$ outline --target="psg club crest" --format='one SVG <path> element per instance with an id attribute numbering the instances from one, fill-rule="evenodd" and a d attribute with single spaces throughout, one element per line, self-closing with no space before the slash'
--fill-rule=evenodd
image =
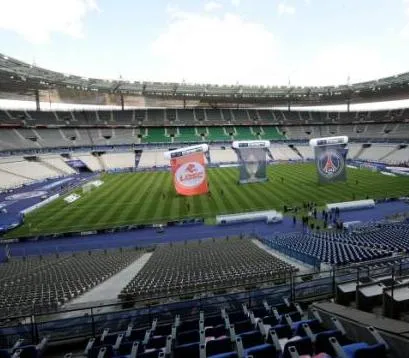
<path id="1" fill-rule="evenodd" d="M 345 162 L 343 157 L 341 153 L 336 150 L 326 150 L 318 157 L 317 164 L 319 174 L 329 180 L 334 179 L 343 174 L 345 166 Z"/>

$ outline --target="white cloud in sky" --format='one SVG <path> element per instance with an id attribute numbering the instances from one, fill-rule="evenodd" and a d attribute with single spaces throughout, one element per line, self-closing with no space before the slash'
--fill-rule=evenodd
<path id="1" fill-rule="evenodd" d="M 220 9 L 222 7 L 221 3 L 214 1 L 210 1 L 204 4 L 206 5 L 204 7 L 205 11 L 209 12 Z"/>
<path id="2" fill-rule="evenodd" d="M 294 14 L 296 10 L 294 6 L 289 5 L 284 2 L 280 2 L 277 8 L 279 15 L 286 15 L 284 14 L 292 15 Z"/>
<path id="3" fill-rule="evenodd" d="M 401 32 L 401 36 L 406 39 L 409 39 L 409 0 L 403 0 L 404 11 L 406 18 L 406 23 L 404 27 L 402 28 Z"/>
<path id="4" fill-rule="evenodd" d="M 240 5 L 241 1 L 242 0 L 231 0 L 232 5 L 236 7 L 238 7 Z"/>
<path id="5" fill-rule="evenodd" d="M 48 41 L 52 33 L 62 33 L 69 36 L 79 38 L 83 37 L 83 26 L 84 18 L 91 12 L 99 10 L 95 0 L 13 0 L 0 0 L 0 28 L 18 33 L 31 43 L 44 43 Z"/>
<path id="6" fill-rule="evenodd" d="M 277 49 L 277 43 L 272 33 L 266 29 L 264 25 L 247 21 L 235 14 L 227 13 L 217 16 L 213 14 L 185 12 L 175 9 L 169 9 L 171 19 L 170 23 L 163 33 L 155 40 L 151 47 L 151 53 L 160 63 L 155 74 L 155 80 L 168 81 L 180 81 L 184 79 L 188 82 L 198 82 L 226 84 L 235 84 L 238 80 L 242 83 L 266 83 L 267 78 L 271 80 L 271 75 L 274 71 L 274 66 Z"/>
<path id="7" fill-rule="evenodd" d="M 155 58 L 157 66 L 150 74 L 146 70 L 147 80 L 180 82 L 184 79 L 188 83 L 244 84 L 257 85 L 287 85 L 290 77 L 292 85 L 300 86 L 345 84 L 349 75 L 352 83 L 374 79 L 391 74 L 384 73 L 387 66 L 378 50 L 360 43 L 348 44 L 329 44 L 321 51 L 309 56 L 290 60 L 286 51 L 287 46 L 280 46 L 280 41 L 264 25 L 248 21 L 236 14 L 226 13 L 219 15 L 204 13 L 183 12 L 177 9 L 169 9 L 171 20 L 168 26 L 151 45 L 151 55 Z"/>
<path id="8" fill-rule="evenodd" d="M 317 53 L 315 57 L 311 59 L 305 59 L 298 68 L 291 73 L 291 83 L 301 85 L 333 85 L 346 84 L 349 76 L 352 83 L 376 79 L 382 76 L 388 76 L 384 71 L 385 67 L 380 53 L 373 49 L 360 44 L 350 44 L 346 45 L 333 45 Z"/>

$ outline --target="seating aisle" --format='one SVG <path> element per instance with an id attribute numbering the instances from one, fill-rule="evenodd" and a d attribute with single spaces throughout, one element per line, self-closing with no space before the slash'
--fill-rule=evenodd
<path id="1" fill-rule="evenodd" d="M 86 303 L 95 302 L 101 301 L 101 297 L 105 301 L 118 299 L 117 298 L 118 295 L 128 282 L 130 282 L 133 278 L 144 266 L 148 261 L 152 255 L 152 253 L 145 253 L 133 263 L 107 280 L 103 282 L 94 288 L 83 295 L 73 300 L 68 304 L 64 306 L 68 308 L 74 305 Z"/>
<path id="2" fill-rule="evenodd" d="M 300 271 L 300 273 L 306 273 L 313 272 L 314 270 L 312 266 L 301 262 L 285 255 L 265 245 L 257 239 L 253 239 L 252 241 L 255 245 L 264 250 L 273 256 L 285 262 L 290 265 L 297 267 Z"/>

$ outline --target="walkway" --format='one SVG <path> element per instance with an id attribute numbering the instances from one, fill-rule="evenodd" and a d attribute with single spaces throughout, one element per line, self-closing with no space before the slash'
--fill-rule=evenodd
<path id="1" fill-rule="evenodd" d="M 273 256 L 287 263 L 296 267 L 300 270 L 300 273 L 307 273 L 314 272 L 314 268 L 310 265 L 308 265 L 292 258 L 281 253 L 265 245 L 257 239 L 252 239 L 253 243 Z"/>
<path id="2" fill-rule="evenodd" d="M 100 301 L 115 300 L 120 292 L 134 277 L 143 267 L 148 261 L 152 255 L 152 253 L 145 253 L 138 259 L 124 269 L 107 280 L 103 282 L 84 294 L 73 300 L 68 303 L 64 308 L 70 308 L 74 305 L 87 303 L 91 302 Z"/>

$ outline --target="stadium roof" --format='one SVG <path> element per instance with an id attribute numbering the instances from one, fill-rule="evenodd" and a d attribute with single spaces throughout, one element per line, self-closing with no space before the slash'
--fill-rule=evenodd
<path id="1" fill-rule="evenodd" d="M 10 57 L 0 54 L 0 92 L 21 93 L 27 94 L 37 90 L 60 89 L 69 89 L 96 92 L 174 98 L 199 99 L 203 100 L 210 99 L 237 100 L 242 99 L 258 101 L 268 100 L 281 102 L 290 100 L 293 102 L 309 104 L 313 102 L 329 102 L 350 100 L 354 102 L 380 100 L 392 98 L 399 99 L 409 97 L 409 72 L 372 81 L 336 86 L 317 87 L 313 86 L 300 87 L 286 86 L 261 86 L 197 84 L 126 81 L 127 80 L 108 80 L 82 77 L 53 71 L 34 66 Z"/>

